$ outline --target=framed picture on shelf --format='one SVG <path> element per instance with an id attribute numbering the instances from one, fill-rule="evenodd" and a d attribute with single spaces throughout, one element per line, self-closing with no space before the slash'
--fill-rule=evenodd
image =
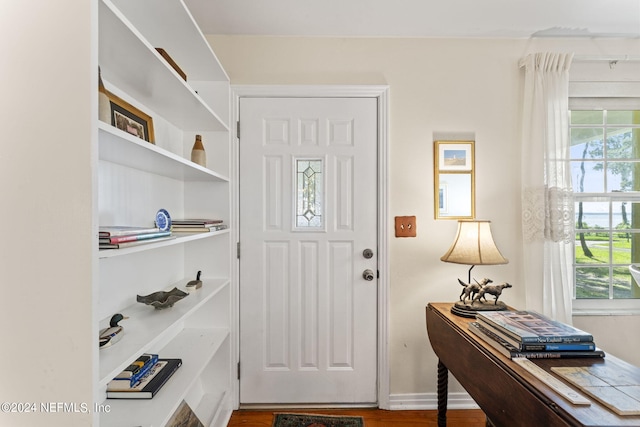
<path id="1" fill-rule="evenodd" d="M 166 425 L 166 427 L 204 427 L 203 423 L 199 420 L 186 401 L 183 400 Z"/>
<path id="2" fill-rule="evenodd" d="M 111 125 L 117 128 L 140 138 L 151 143 L 155 143 L 152 118 L 148 115 L 124 100 L 105 90 L 105 93 L 109 97 Z"/>

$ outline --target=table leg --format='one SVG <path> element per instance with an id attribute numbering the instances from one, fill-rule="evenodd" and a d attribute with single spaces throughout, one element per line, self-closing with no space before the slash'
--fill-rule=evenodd
<path id="1" fill-rule="evenodd" d="M 437 423 L 438 427 L 446 427 L 447 422 L 446 419 L 447 406 L 448 390 L 448 369 L 439 359 L 438 364 L 437 394 L 438 404 L 438 408 Z"/>

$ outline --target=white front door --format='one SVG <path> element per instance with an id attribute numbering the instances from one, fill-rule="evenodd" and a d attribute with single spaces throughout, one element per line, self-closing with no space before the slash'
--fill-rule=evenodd
<path id="1" fill-rule="evenodd" d="M 240 98 L 240 403 L 376 403 L 377 394 L 377 100 L 373 98 Z M 362 275 L 368 269 L 374 275 L 367 280 Z M 363 254 L 368 248 L 373 256 Z"/>

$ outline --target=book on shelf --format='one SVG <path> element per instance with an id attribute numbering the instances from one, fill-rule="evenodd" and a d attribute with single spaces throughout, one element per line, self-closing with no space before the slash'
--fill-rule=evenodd
<path id="1" fill-rule="evenodd" d="M 112 399 L 152 399 L 182 364 L 182 359 L 159 359 L 151 369 L 137 382 L 133 386 L 124 381 L 115 379 L 110 381 L 107 386 L 107 398 Z"/>
<path id="2" fill-rule="evenodd" d="M 213 225 L 217 224 L 221 224 L 223 221 L 219 219 L 172 219 L 172 225 L 174 226 L 178 225 L 179 226 L 200 226 L 200 227 Z"/>
<path id="3" fill-rule="evenodd" d="M 182 400 L 181 404 L 175 412 L 167 423 L 165 427 L 205 427 L 193 411 L 185 400 Z"/>
<path id="4" fill-rule="evenodd" d="M 158 228 L 154 227 L 127 226 L 99 226 L 99 238 L 122 236 L 138 235 L 142 234 L 151 233 L 155 233 L 160 231 Z"/>
<path id="5" fill-rule="evenodd" d="M 218 231 L 223 230 L 229 227 L 225 224 L 216 224 L 208 226 L 172 226 L 172 232 L 183 233 L 198 233 Z"/>
<path id="6" fill-rule="evenodd" d="M 518 342 L 527 344 L 540 343 L 562 343 L 593 342 L 593 336 L 588 333 L 569 325 L 551 319 L 539 313 L 532 311 L 493 311 L 477 312 L 476 321 L 493 328 L 508 336 Z"/>
<path id="7" fill-rule="evenodd" d="M 567 351 L 521 351 L 507 341 L 499 334 L 477 322 L 471 322 L 468 327 L 470 331 L 504 355 L 512 359 L 514 358 L 523 357 L 531 359 L 544 359 L 557 358 L 561 359 L 570 358 L 605 358 L 605 353 L 599 349 L 581 351 L 577 350 Z"/>
<path id="8" fill-rule="evenodd" d="M 128 382 L 130 386 L 132 386 L 148 373 L 158 360 L 158 354 L 145 354 L 142 355 L 128 367 L 117 375 L 113 380 Z"/>
<path id="9" fill-rule="evenodd" d="M 106 243 L 115 244 L 143 240 L 153 239 L 161 237 L 166 237 L 171 235 L 171 231 L 158 231 L 158 232 L 128 235 L 124 236 L 102 237 L 99 238 L 99 243 Z"/>
<path id="10" fill-rule="evenodd" d="M 149 370 L 143 376 L 133 383 L 127 380 L 115 378 L 110 381 L 107 385 L 107 392 L 136 392 L 142 390 L 145 386 L 149 384 L 154 377 L 159 374 L 159 373 L 166 364 L 166 360 L 157 360 Z"/>
<path id="11" fill-rule="evenodd" d="M 110 244 L 112 243 L 99 243 L 99 249 L 120 249 L 152 243 L 174 239 L 176 237 L 170 235 L 165 237 L 158 237 L 153 239 L 149 239 L 139 240 L 128 242 Z"/>

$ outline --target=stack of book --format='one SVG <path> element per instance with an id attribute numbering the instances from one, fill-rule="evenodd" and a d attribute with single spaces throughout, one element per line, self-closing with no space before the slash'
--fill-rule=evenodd
<path id="1" fill-rule="evenodd" d="M 605 353 L 596 347 L 592 335 L 567 324 L 555 321 L 541 314 L 531 311 L 488 311 L 476 313 L 476 322 L 469 323 L 469 330 L 506 356 L 512 358 L 522 357 L 531 358 L 605 358 Z"/>
<path id="2" fill-rule="evenodd" d="M 170 231 L 161 231 L 157 228 L 153 227 L 119 226 L 101 226 L 99 229 L 99 249 L 119 249 L 173 238 Z"/>
<path id="3" fill-rule="evenodd" d="M 172 220 L 172 231 L 178 233 L 196 233 L 217 231 L 222 230 L 227 228 L 227 225 L 222 222 L 224 221 L 217 219 L 180 219 L 176 220 Z"/>
<path id="4" fill-rule="evenodd" d="M 159 359 L 157 354 L 143 354 L 131 365 L 124 370 L 107 384 L 107 398 L 114 399 L 151 399 L 163 386 L 181 365 L 182 359 Z"/>

